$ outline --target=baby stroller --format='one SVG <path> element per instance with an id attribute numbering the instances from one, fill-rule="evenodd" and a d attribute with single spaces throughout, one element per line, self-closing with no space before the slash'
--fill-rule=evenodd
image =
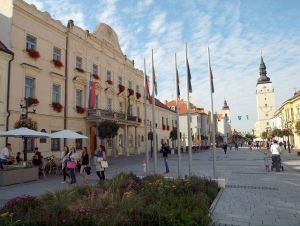
<path id="1" fill-rule="evenodd" d="M 272 172 L 275 167 L 276 171 L 277 172 L 281 171 L 279 170 L 284 171 L 284 169 L 281 163 L 281 160 L 280 155 L 272 155 L 272 163 L 271 168 Z"/>

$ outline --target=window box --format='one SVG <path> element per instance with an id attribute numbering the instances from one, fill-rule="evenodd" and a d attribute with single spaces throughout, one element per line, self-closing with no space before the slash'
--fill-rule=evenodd
<path id="1" fill-rule="evenodd" d="M 113 85 L 113 81 L 109 80 L 105 81 L 110 85 Z"/>
<path id="2" fill-rule="evenodd" d="M 54 66 L 59 68 L 63 67 L 63 65 L 61 61 L 59 60 L 57 60 L 53 59 L 52 61 L 54 65 Z"/>
<path id="3" fill-rule="evenodd" d="M 26 49 L 26 50 L 28 54 L 31 58 L 36 59 L 40 57 L 40 56 L 39 52 L 33 49 Z"/>
<path id="4" fill-rule="evenodd" d="M 97 80 L 99 80 L 99 76 L 96 74 L 92 74 L 92 77 Z"/>
<path id="5" fill-rule="evenodd" d="M 138 100 L 141 96 L 142 95 L 138 92 L 136 92 L 136 97 Z"/>
<path id="6" fill-rule="evenodd" d="M 76 68 L 78 67 L 75 68 L 78 72 L 83 73 L 84 73 L 84 70 L 81 68 Z"/>
<path id="7" fill-rule="evenodd" d="M 119 91 L 118 95 L 119 94 L 121 93 L 125 90 L 125 86 L 124 86 L 120 84 L 118 85 Z"/>
<path id="8" fill-rule="evenodd" d="M 27 105 L 28 107 L 32 106 L 34 103 L 35 105 L 39 104 L 39 103 L 38 99 L 32 97 L 28 97 L 27 99 L 26 97 Z"/>
<path id="9" fill-rule="evenodd" d="M 167 127 L 168 132 L 170 128 L 168 124 Z"/>
<path id="10" fill-rule="evenodd" d="M 61 112 L 63 108 L 63 107 L 60 103 L 56 102 L 52 102 L 51 107 L 52 105 L 53 110 L 58 111 L 56 112 Z"/>
<path id="11" fill-rule="evenodd" d="M 86 109 L 80 106 L 76 106 L 76 112 L 80 114 L 84 114 L 86 110 Z"/>
<path id="12" fill-rule="evenodd" d="M 130 96 L 134 95 L 134 90 L 129 88 L 128 89 L 128 96 Z"/>
<path id="13" fill-rule="evenodd" d="M 166 128 L 166 127 L 163 123 L 162 128 L 164 131 Z"/>

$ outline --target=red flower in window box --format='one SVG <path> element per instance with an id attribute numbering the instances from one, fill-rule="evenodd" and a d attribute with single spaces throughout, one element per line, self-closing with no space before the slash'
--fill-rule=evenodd
<path id="1" fill-rule="evenodd" d="M 39 52 L 33 49 L 26 49 L 26 50 L 28 54 L 31 58 L 36 59 L 40 57 L 40 56 Z"/>
<path id="2" fill-rule="evenodd" d="M 142 121 L 142 119 L 140 118 L 138 118 L 138 122 L 141 123 Z"/>
<path id="3" fill-rule="evenodd" d="M 86 110 L 86 109 L 80 106 L 76 106 L 76 112 L 80 114 L 84 114 Z"/>
<path id="4" fill-rule="evenodd" d="M 28 107 L 32 106 L 34 103 L 35 105 L 39 104 L 39 103 L 38 99 L 30 97 L 29 96 L 26 100 L 27 104 Z"/>
<path id="5" fill-rule="evenodd" d="M 63 65 L 61 61 L 59 60 L 57 60 L 53 59 L 52 61 L 54 65 L 54 66 L 59 68 L 63 67 Z"/>
<path id="6" fill-rule="evenodd" d="M 96 78 L 94 79 L 99 80 L 99 76 L 96 74 L 92 74 L 93 78 Z"/>
<path id="7" fill-rule="evenodd" d="M 163 123 L 162 128 L 164 131 L 166 128 L 166 127 Z"/>
<path id="8" fill-rule="evenodd" d="M 128 96 L 130 96 L 134 95 L 134 90 L 129 88 L 128 89 Z"/>
<path id="9" fill-rule="evenodd" d="M 105 81 L 110 85 L 113 85 L 113 81 L 109 80 Z"/>
<path id="10" fill-rule="evenodd" d="M 136 92 L 136 97 L 138 100 L 141 96 L 142 95 L 138 92 Z"/>
<path id="11" fill-rule="evenodd" d="M 118 85 L 119 91 L 118 95 L 119 94 L 121 93 L 125 90 L 125 86 L 124 86 L 120 84 Z"/>
<path id="12" fill-rule="evenodd" d="M 84 73 L 84 70 L 81 68 L 74 68 L 79 72 Z"/>
<path id="13" fill-rule="evenodd" d="M 51 107 L 52 105 L 53 110 L 58 111 L 56 112 L 61 112 L 63 108 L 63 107 L 60 103 L 56 102 L 52 102 Z"/>

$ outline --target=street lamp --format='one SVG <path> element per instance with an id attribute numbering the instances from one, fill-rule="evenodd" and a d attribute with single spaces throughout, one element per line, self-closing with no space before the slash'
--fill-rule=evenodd
<path id="1" fill-rule="evenodd" d="M 20 102 L 21 113 L 20 116 L 20 120 L 24 120 L 28 119 L 28 113 L 36 113 L 36 104 L 32 104 L 32 111 L 30 111 L 27 109 L 31 106 L 28 106 L 28 101 L 29 99 L 25 97 L 26 98 L 21 99 Z M 23 138 L 24 152 L 24 161 L 27 161 L 27 137 L 25 137 Z"/>

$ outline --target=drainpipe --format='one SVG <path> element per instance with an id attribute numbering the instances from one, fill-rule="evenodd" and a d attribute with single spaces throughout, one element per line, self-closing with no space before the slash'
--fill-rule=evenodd
<path id="1" fill-rule="evenodd" d="M 7 100 L 6 110 L 7 114 L 6 121 L 6 131 L 8 131 L 9 127 L 9 122 L 10 112 L 9 108 L 10 94 L 10 81 L 11 67 L 11 63 L 14 59 L 14 53 L 12 53 L 12 57 L 9 61 L 8 69 L 8 73 L 7 88 L 7 98 L 6 102 Z M 6 137 L 6 142 L 7 144 L 8 137 Z"/>

